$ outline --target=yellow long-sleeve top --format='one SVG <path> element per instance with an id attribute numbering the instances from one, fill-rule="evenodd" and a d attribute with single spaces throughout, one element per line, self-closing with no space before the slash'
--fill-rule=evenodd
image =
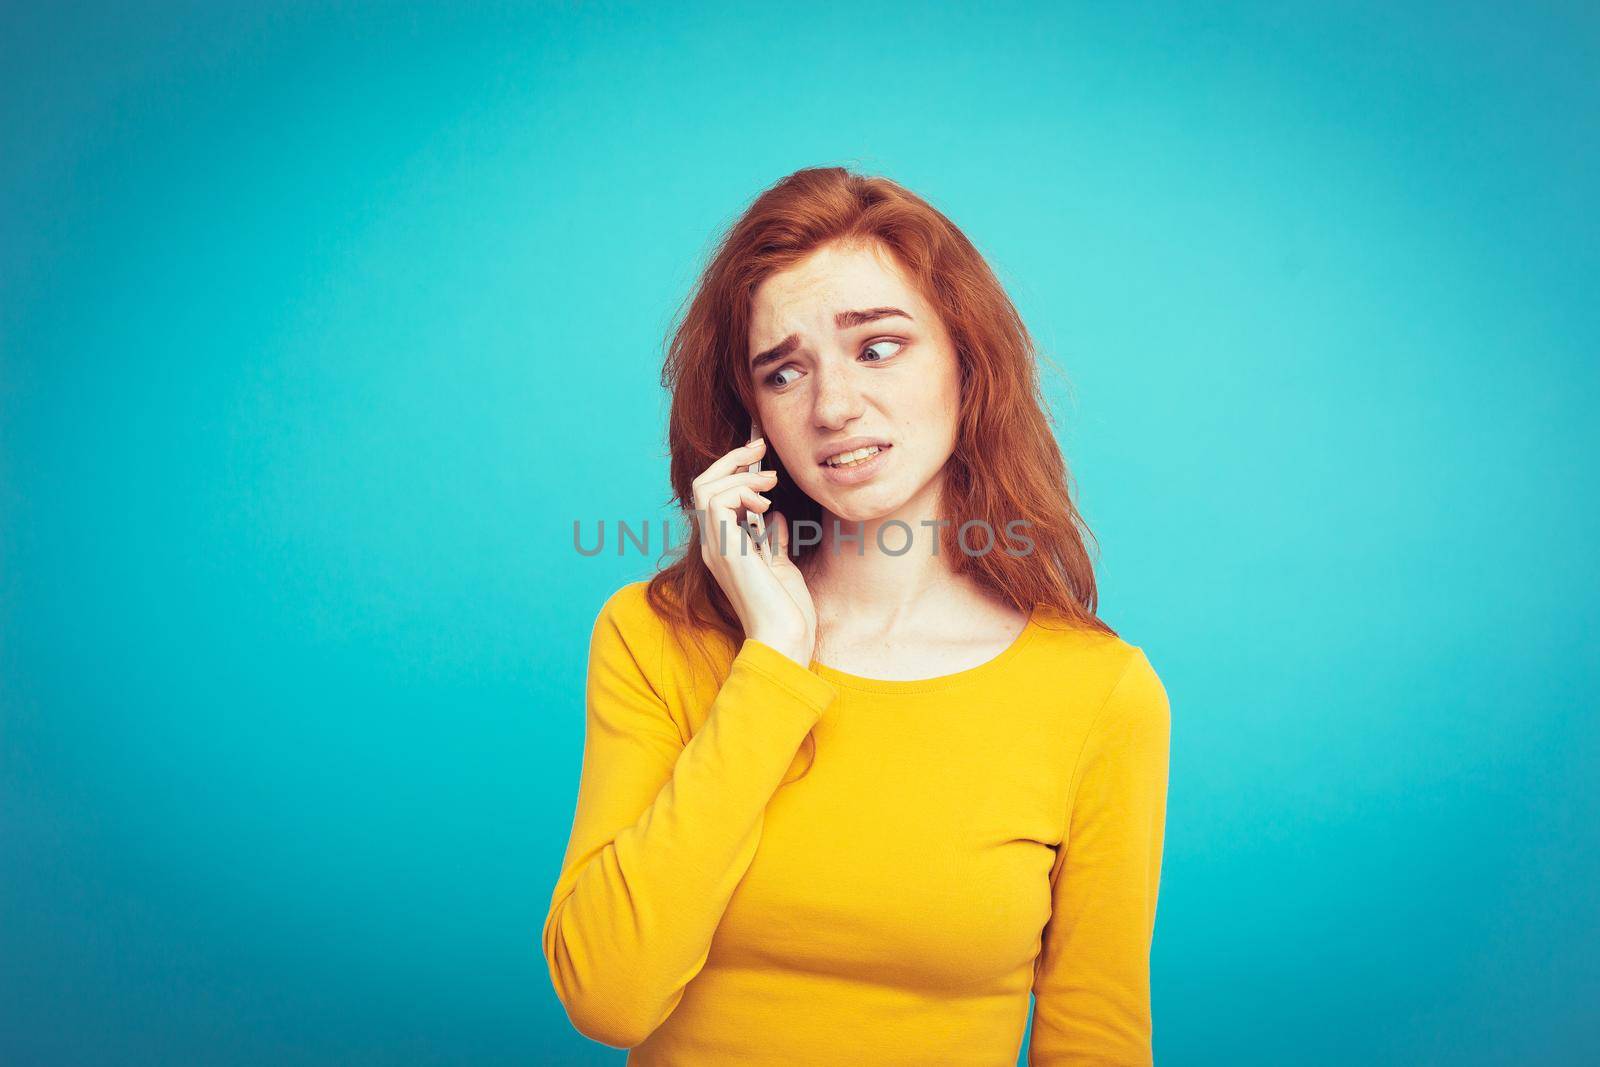
<path id="1" fill-rule="evenodd" d="M 752 638 L 710 672 L 685 656 L 635 581 L 610 596 L 593 626 L 587 675 L 586 734 L 574 825 L 541 937 L 555 991 L 577 1030 L 645 1065 L 1009 1067 L 1019 1058 L 1031 991 L 1036 996 L 1028 1062 L 1036 1065 L 1152 1063 L 1149 966 L 1164 833 L 1170 726 L 1168 695 L 1140 647 L 1067 623 L 1041 607 L 1006 651 L 980 665 L 923 681 L 868 679 L 812 662 L 808 668 Z"/>

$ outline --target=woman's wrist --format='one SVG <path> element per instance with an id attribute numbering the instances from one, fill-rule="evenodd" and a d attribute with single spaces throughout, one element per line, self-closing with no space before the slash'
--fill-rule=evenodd
<path id="1" fill-rule="evenodd" d="M 747 635 L 772 648 L 803 667 L 809 667 L 813 650 L 813 644 L 802 639 L 772 635 L 757 634 Z"/>

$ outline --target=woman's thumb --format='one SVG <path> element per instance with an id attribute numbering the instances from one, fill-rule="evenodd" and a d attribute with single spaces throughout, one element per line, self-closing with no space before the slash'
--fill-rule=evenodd
<path id="1" fill-rule="evenodd" d="M 773 555 L 774 563 L 788 562 L 788 529 L 786 519 L 780 511 L 772 511 L 768 517 L 769 523 L 772 529 Z"/>

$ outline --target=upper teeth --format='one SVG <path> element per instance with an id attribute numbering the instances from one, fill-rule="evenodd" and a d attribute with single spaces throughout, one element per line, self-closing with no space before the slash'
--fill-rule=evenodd
<path id="1" fill-rule="evenodd" d="M 857 462 L 876 454 L 880 450 L 878 446 L 871 445 L 853 451 L 840 453 L 825 460 L 827 464 L 835 466 Z"/>

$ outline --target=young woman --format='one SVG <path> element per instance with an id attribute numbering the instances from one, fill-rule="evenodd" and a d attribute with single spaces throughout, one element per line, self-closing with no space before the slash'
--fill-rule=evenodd
<path id="1" fill-rule="evenodd" d="M 609 597 L 592 629 L 587 684 L 587 730 L 574 825 L 542 934 L 553 987 L 580 1033 L 631 1052 L 630 1065 L 1010 1065 L 1018 1060 L 1033 993 L 1030 1064 L 1151 1063 L 1149 963 L 1163 843 L 1170 721 L 1167 695 L 1148 659 L 1097 617 L 1094 577 L 1069 479 L 1038 389 L 1034 346 L 1015 309 L 973 245 L 936 209 L 892 181 L 824 167 L 796 172 L 761 195 L 721 241 L 671 342 L 664 380 L 671 387 L 671 476 L 677 501 L 695 516 L 682 559 Z M 770 562 L 742 530 L 754 513 L 771 534 Z M 746 444 L 753 414 L 765 437 Z"/>

